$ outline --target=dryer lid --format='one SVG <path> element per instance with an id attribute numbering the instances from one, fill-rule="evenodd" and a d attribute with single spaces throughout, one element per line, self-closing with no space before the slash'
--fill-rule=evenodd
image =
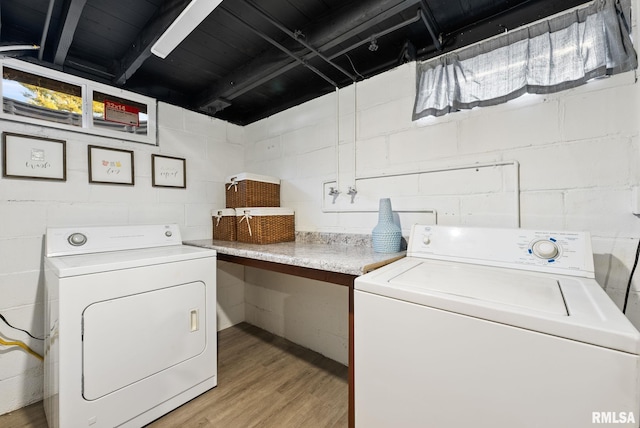
<path id="1" fill-rule="evenodd" d="M 179 246 L 182 242 L 179 228 L 177 224 L 157 224 L 153 225 L 90 226 L 48 228 L 46 235 L 46 256 L 50 257 L 129 250 L 145 248 Z"/>
<path id="2" fill-rule="evenodd" d="M 45 263 L 46 269 L 52 272 L 55 276 L 60 278 L 83 275 L 162 264 L 178 262 L 203 258 L 212 258 L 214 264 L 217 254 L 215 250 L 186 245 L 148 248 L 123 251 L 116 251 L 53 257 L 45 257 Z"/>

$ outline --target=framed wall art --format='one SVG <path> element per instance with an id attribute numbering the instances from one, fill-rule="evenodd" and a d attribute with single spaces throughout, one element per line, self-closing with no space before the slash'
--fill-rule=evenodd
<path id="1" fill-rule="evenodd" d="M 88 152 L 89 176 L 89 183 L 99 183 L 129 185 L 134 185 L 134 155 L 133 151 L 127 150 L 103 147 L 88 145 Z"/>
<path id="2" fill-rule="evenodd" d="M 152 154 L 152 187 L 163 187 L 186 188 L 186 160 L 183 158 L 172 157 Z"/>
<path id="3" fill-rule="evenodd" d="M 66 181 L 66 141 L 12 133 L 2 132 L 2 173 L 3 177 L 11 178 L 34 179 Z"/>

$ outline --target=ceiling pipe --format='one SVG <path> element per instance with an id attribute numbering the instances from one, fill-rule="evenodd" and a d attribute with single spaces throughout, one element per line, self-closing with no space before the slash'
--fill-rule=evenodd
<path id="1" fill-rule="evenodd" d="M 41 38 L 40 46 L 41 48 L 38 54 L 38 60 L 42 62 L 47 37 L 51 20 L 53 8 L 55 0 L 50 0 L 49 3 L 44 26 Z"/>
<path id="2" fill-rule="evenodd" d="M 421 0 L 370 0 L 354 2 L 348 5 L 342 13 L 329 16 L 327 20 L 316 24 L 306 31 L 308 43 L 316 47 L 319 52 L 323 52 L 361 33 L 387 19 L 419 3 Z M 272 50 L 257 57 L 247 65 L 220 79 L 207 91 L 199 99 L 193 106 L 206 111 L 208 107 L 219 99 L 231 100 L 239 95 L 264 82 L 267 75 L 271 79 L 298 65 L 295 61 L 277 54 Z M 315 53 L 311 52 L 301 57 L 305 61 L 315 56 Z M 225 10 L 224 2 L 219 10 Z"/>
<path id="3" fill-rule="evenodd" d="M 359 24 L 355 20 L 354 25 L 346 27 L 349 30 L 336 35 L 331 39 L 324 43 L 316 43 L 316 45 L 321 46 L 320 51 L 326 51 L 346 41 L 367 31 L 374 26 L 379 24 L 388 19 L 395 16 L 413 6 L 420 3 L 421 0 L 405 0 L 386 10 L 382 11 L 378 14 Z M 350 25 L 350 23 L 346 21 L 345 25 Z"/>
<path id="4" fill-rule="evenodd" d="M 223 104 L 225 108 L 230 105 L 229 101 L 243 94 L 256 87 L 261 85 L 286 72 L 299 65 L 295 62 L 291 62 L 285 66 L 277 69 L 269 73 L 264 74 L 257 80 L 252 81 L 251 84 L 239 85 L 234 92 L 230 94 L 228 99 L 225 99 Z M 413 23 L 420 21 L 420 12 L 419 10 L 416 16 L 394 26 L 373 35 L 374 38 L 379 38 L 390 33 Z M 365 44 L 370 43 L 370 38 L 367 39 L 352 45 L 344 49 L 337 53 L 330 55 L 328 58 L 332 60 Z M 314 56 L 310 53 L 302 57 L 304 61 Z"/>
<path id="5" fill-rule="evenodd" d="M 433 15 L 428 5 L 426 0 L 421 0 L 421 7 L 424 13 L 421 15 L 423 22 L 431 37 L 437 50 L 440 51 L 443 49 L 442 42 L 442 35 L 440 31 Z"/>
<path id="6" fill-rule="evenodd" d="M 435 50 L 427 46 L 418 50 L 416 54 L 418 60 L 426 60 L 441 55 L 444 51 L 449 52 L 461 48 L 466 47 L 504 32 L 508 28 L 518 28 L 533 21 L 529 18 L 534 15 L 539 16 L 550 16 L 568 8 L 574 8 L 585 4 L 585 0 L 566 0 L 563 7 L 557 6 L 561 2 L 536 2 L 532 0 L 522 0 L 504 9 L 483 18 L 478 18 L 472 23 L 456 28 L 452 31 L 442 33 L 445 45 L 442 50 Z M 491 23 L 499 20 L 507 26 L 499 27 Z M 542 3 L 546 4 L 542 11 L 535 8 Z"/>
<path id="7" fill-rule="evenodd" d="M 291 31 L 261 8 L 261 7 L 249 0 L 243 0 L 244 3 L 251 8 L 269 22 L 310 51 L 353 81 L 356 81 L 356 77 L 340 66 L 336 64 L 312 46 L 308 43 L 301 39 L 305 35 L 299 35 Z"/>
<path id="8" fill-rule="evenodd" d="M 419 9 L 415 17 L 404 21 L 378 33 L 375 33 L 365 40 L 356 43 L 340 51 L 329 56 L 330 59 L 333 59 L 357 48 L 363 45 L 370 43 L 372 39 L 377 39 L 386 35 L 399 29 L 407 26 L 413 23 L 420 21 L 422 17 L 421 11 Z"/>
<path id="9" fill-rule="evenodd" d="M 301 58 L 296 55 L 288 49 L 270 37 L 259 31 L 254 28 L 248 23 L 229 10 L 224 11 L 244 25 L 255 34 L 262 38 L 292 58 L 297 62 L 302 65 L 306 67 L 331 84 L 332 86 L 337 87 L 337 84 L 331 79 L 316 68 L 310 65 L 305 61 Z"/>

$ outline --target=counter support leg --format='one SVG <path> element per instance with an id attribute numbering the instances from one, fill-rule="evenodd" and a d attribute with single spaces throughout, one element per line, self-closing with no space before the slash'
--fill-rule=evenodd
<path id="1" fill-rule="evenodd" d="M 355 395 L 354 372 L 355 367 L 354 366 L 354 285 L 352 282 L 349 286 L 349 323 L 348 330 L 349 328 L 348 351 L 348 401 L 349 399 L 348 408 L 348 428 L 355 428 L 355 412 L 354 399 Z"/>

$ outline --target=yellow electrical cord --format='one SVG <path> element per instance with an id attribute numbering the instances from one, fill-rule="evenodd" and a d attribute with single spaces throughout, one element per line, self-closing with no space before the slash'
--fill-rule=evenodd
<path id="1" fill-rule="evenodd" d="M 0 339 L 0 345 L 9 346 L 18 346 L 24 349 L 28 353 L 42 361 L 44 360 L 43 356 L 42 356 L 31 349 L 30 347 L 23 343 L 18 341 L 6 341 L 1 338 Z"/>

